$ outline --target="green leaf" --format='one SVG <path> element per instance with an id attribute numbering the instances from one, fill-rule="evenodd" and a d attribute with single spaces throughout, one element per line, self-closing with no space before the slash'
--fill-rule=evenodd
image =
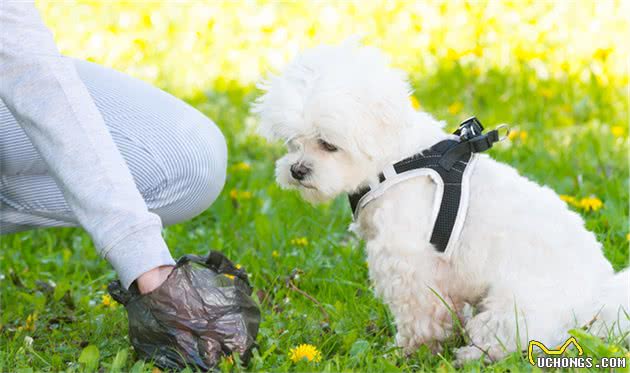
<path id="1" fill-rule="evenodd" d="M 94 345 L 89 345 L 83 349 L 79 358 L 79 362 L 84 365 L 86 371 L 90 372 L 94 371 L 98 368 L 99 358 L 100 354 L 98 348 Z"/>
<path id="2" fill-rule="evenodd" d="M 117 353 L 112 363 L 111 367 L 111 371 L 113 372 L 117 372 L 122 371 L 124 367 L 128 357 L 128 351 L 125 349 L 120 349 Z"/>
<path id="3" fill-rule="evenodd" d="M 364 340 L 360 339 L 356 341 L 355 341 L 349 351 L 350 356 L 355 357 L 363 355 L 365 352 L 369 350 L 369 343 Z"/>

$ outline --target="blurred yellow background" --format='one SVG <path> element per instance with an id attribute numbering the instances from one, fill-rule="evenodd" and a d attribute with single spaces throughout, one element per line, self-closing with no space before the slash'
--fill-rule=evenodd
<path id="1" fill-rule="evenodd" d="M 249 87 L 268 71 L 275 71 L 300 50 L 321 43 L 337 43 L 352 35 L 362 35 L 366 43 L 383 48 L 392 56 L 394 64 L 416 74 L 429 73 L 441 62 L 456 60 L 462 64 L 472 64 L 479 70 L 491 68 L 518 69 L 525 65 L 535 69 L 539 79 L 590 79 L 592 73 L 602 87 L 622 87 L 628 83 L 629 27 L 630 1 L 379 1 L 295 2 L 240 1 L 90 2 L 38 2 L 47 23 L 53 30 L 62 53 L 108 65 L 155 84 L 181 96 L 191 96 L 222 81 Z"/>

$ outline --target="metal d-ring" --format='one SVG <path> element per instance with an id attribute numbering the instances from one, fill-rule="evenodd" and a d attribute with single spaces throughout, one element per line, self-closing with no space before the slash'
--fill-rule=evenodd
<path id="1" fill-rule="evenodd" d="M 495 129 L 497 132 L 497 134 L 500 130 L 505 128 L 506 130 L 506 132 L 504 136 L 500 137 L 499 138 L 498 140 L 499 142 L 504 140 L 507 139 L 510 133 L 510 129 L 507 124 L 502 124 L 495 128 Z"/>

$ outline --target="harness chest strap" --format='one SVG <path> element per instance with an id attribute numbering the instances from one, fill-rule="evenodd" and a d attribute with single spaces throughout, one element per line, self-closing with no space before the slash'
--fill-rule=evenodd
<path id="1" fill-rule="evenodd" d="M 483 127 L 477 119 L 473 117 L 461 123 L 459 129 L 453 133 L 459 137 L 441 141 L 417 154 L 393 164 L 392 167 L 379 174 L 379 182 L 376 186 L 364 188 L 348 196 L 354 219 L 357 219 L 361 208 L 380 196 L 390 187 L 400 182 L 422 175 L 428 175 L 438 186 L 434 204 L 433 223 L 433 228 L 430 240 L 438 252 L 445 252 L 451 242 L 455 242 L 463 226 L 468 205 L 469 181 L 478 153 L 491 148 L 494 143 L 500 140 L 497 129 L 482 135 Z"/>

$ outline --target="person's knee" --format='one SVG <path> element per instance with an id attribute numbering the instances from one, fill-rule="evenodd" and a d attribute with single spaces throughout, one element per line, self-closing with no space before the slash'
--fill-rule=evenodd
<path id="1" fill-rule="evenodd" d="M 186 144 L 181 144 L 172 147 L 174 154 L 171 154 L 171 170 L 167 189 L 165 193 L 171 196 L 167 205 L 156 210 L 161 217 L 165 226 L 188 220 L 200 214 L 214 202 L 223 188 L 226 179 L 227 157 L 227 147 L 224 137 L 216 125 L 208 120 L 207 123 L 197 126 L 191 136 L 187 136 Z"/>

